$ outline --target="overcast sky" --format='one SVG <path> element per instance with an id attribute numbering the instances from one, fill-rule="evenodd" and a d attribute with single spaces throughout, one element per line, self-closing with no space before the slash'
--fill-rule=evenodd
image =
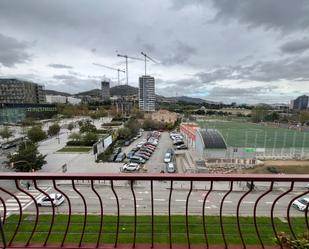
<path id="1" fill-rule="evenodd" d="M 0 0 L 0 77 L 16 77 L 31 80 L 44 85 L 46 89 L 50 89 L 74 93 L 99 87 L 100 80 L 105 77 L 110 78 L 115 86 L 118 72 L 92 65 L 98 63 L 125 70 L 124 60 L 116 56 L 117 52 L 140 58 L 140 52 L 144 51 L 159 62 L 148 64 L 149 73 L 156 78 L 156 93 L 165 96 L 179 96 L 184 95 L 225 102 L 252 103 L 264 102 L 271 103 L 288 103 L 290 99 L 303 94 L 309 94 L 309 0 L 149 0 L 145 1 L 135 0 L 29 0 L 25 1 L 15 0 Z M 144 73 L 144 62 L 129 60 L 129 84 L 137 87 L 138 77 Z M 125 75 L 121 74 L 122 83 L 125 83 Z"/>

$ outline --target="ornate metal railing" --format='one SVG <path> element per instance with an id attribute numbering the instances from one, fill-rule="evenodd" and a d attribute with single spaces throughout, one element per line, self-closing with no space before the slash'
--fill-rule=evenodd
<path id="1" fill-rule="evenodd" d="M 307 187 L 309 175 L 269 175 L 173 174 L 53 174 L 46 173 L 0 173 L 0 244 L 4 248 L 43 248 L 86 248 L 127 247 L 134 248 L 139 246 L 148 247 L 165 247 L 244 248 L 284 248 L 281 238 L 288 236 L 291 240 L 301 238 L 309 229 L 307 213 L 309 205 L 304 202 L 303 210 L 295 201 L 309 194 Z M 53 193 L 58 193 L 56 201 L 51 199 Z"/>

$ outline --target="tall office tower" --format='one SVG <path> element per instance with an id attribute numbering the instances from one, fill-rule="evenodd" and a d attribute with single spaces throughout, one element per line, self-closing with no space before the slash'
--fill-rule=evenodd
<path id="1" fill-rule="evenodd" d="M 102 97 L 102 101 L 109 101 L 110 99 L 110 82 L 106 81 L 102 81 L 101 83 Z"/>
<path id="2" fill-rule="evenodd" d="M 152 112 L 155 111 L 155 81 L 154 77 L 148 76 L 146 75 L 139 78 L 139 106 L 140 110 L 148 112 Z"/>
<path id="3" fill-rule="evenodd" d="M 42 85 L 39 85 L 35 83 L 27 81 L 15 79 L 3 78 L 1 79 L 0 80 L 0 103 L 13 104 L 45 103 L 46 101 L 46 97 L 45 92 Z"/>

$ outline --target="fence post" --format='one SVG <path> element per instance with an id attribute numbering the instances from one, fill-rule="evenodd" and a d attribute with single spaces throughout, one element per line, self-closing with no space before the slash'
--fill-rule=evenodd
<path id="1" fill-rule="evenodd" d="M 0 215 L 0 232 L 2 239 L 3 244 L 3 248 L 6 248 L 7 247 L 6 243 L 5 232 L 4 234 L 4 229 L 2 221 L 1 214 Z"/>

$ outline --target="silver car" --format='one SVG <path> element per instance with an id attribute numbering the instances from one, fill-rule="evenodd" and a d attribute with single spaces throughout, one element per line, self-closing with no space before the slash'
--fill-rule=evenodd
<path id="1" fill-rule="evenodd" d="M 168 162 L 166 168 L 167 166 L 167 172 L 170 173 L 175 173 L 176 169 L 175 171 L 175 166 L 173 162 L 169 162 L 169 164 Z"/>
<path id="2" fill-rule="evenodd" d="M 130 172 L 139 170 L 140 167 L 138 163 L 126 163 L 128 164 L 124 164 L 122 168 L 122 171 L 126 171 Z"/>
<path id="3" fill-rule="evenodd" d="M 303 197 L 305 198 L 301 198 L 296 200 L 292 203 L 292 206 L 300 211 L 305 211 L 306 208 L 309 203 L 309 198 L 307 197 Z"/>
<path id="4" fill-rule="evenodd" d="M 58 206 L 61 205 L 64 201 L 64 196 L 62 194 L 58 193 L 53 193 L 49 194 L 49 199 L 48 196 L 44 196 L 38 200 L 38 205 L 41 206 L 52 206 L 52 203 L 54 206 Z"/>

